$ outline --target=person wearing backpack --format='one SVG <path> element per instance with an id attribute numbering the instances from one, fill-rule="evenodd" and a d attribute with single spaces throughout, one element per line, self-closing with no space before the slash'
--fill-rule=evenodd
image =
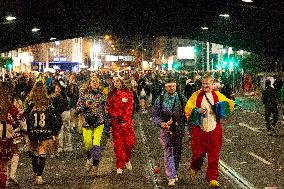
<path id="1" fill-rule="evenodd" d="M 182 140 L 184 132 L 183 112 L 184 108 L 185 97 L 179 94 L 176 90 L 176 81 L 171 77 L 165 84 L 165 92 L 157 98 L 153 106 L 152 111 L 152 120 L 154 125 L 160 128 L 160 142 L 163 148 L 164 154 L 164 160 L 165 172 L 168 179 L 168 186 L 170 187 L 174 186 L 178 180 L 177 174 L 182 151 Z"/>
<path id="2" fill-rule="evenodd" d="M 233 101 L 229 99 L 218 91 L 213 90 L 213 79 L 210 75 L 205 75 L 202 80 L 202 86 L 201 90 L 198 90 L 192 94 L 187 103 L 185 109 L 185 113 L 186 117 L 191 125 L 191 130 L 190 132 L 191 140 L 192 158 L 190 168 L 190 172 L 191 180 L 193 184 L 196 182 L 198 173 L 201 169 L 203 162 L 204 157 L 208 154 L 208 166 L 206 174 L 206 179 L 209 183 L 209 186 L 216 188 L 221 186 L 217 180 L 219 175 L 218 168 L 221 148 L 222 144 L 222 130 L 221 126 L 220 119 L 228 117 L 234 109 L 234 105 Z"/>
<path id="3" fill-rule="evenodd" d="M 50 141 L 48 140 L 52 139 L 56 133 L 56 123 L 58 119 L 53 107 L 45 86 L 41 81 L 37 81 L 34 85 L 31 91 L 25 100 L 24 105 L 25 103 L 25 114 L 27 126 L 27 134 L 29 139 L 28 144 L 30 150 L 29 153 L 32 163 L 33 176 L 36 184 L 41 186 L 43 183 L 42 175 L 45 167 L 46 155 Z"/>

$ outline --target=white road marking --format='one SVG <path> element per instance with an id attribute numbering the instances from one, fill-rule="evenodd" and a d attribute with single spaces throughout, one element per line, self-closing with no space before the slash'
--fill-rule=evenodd
<path id="1" fill-rule="evenodd" d="M 221 160 L 219 160 L 219 165 L 221 173 L 226 175 L 234 181 L 239 187 L 239 188 L 246 189 L 256 189 L 256 187 L 245 178 L 234 170 L 234 169 L 227 165 Z"/>
<path id="2" fill-rule="evenodd" d="M 272 165 L 272 163 L 257 155 L 252 152 L 247 152 L 248 154 L 256 158 L 262 162 L 268 165 Z"/>
<path id="3" fill-rule="evenodd" d="M 223 136 L 224 140 L 227 142 L 232 142 L 232 140 L 227 138 Z"/>
<path id="4" fill-rule="evenodd" d="M 239 125 L 247 128 L 255 132 L 257 132 L 261 133 L 263 131 L 258 130 L 261 128 L 256 128 L 252 127 L 247 124 L 243 123 L 239 123 Z"/>

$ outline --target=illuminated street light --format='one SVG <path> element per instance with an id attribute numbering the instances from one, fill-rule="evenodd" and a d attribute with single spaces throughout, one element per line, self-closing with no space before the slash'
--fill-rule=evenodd
<path id="1" fill-rule="evenodd" d="M 115 45 L 111 45 L 112 49 L 114 46 Z"/>
<path id="2" fill-rule="evenodd" d="M 96 53 L 101 51 L 101 46 L 99 44 L 95 44 L 93 48 L 94 49 L 94 53 L 95 51 Z"/>
<path id="3" fill-rule="evenodd" d="M 52 37 L 51 36 L 50 41 L 56 40 L 56 38 Z"/>
<path id="4" fill-rule="evenodd" d="M 254 1 L 252 0 L 241 0 L 244 2 L 248 3 L 252 3 Z"/>
<path id="5" fill-rule="evenodd" d="M 6 19 L 7 21 L 11 21 L 16 20 L 16 17 L 12 16 L 7 16 Z"/>
<path id="6" fill-rule="evenodd" d="M 230 15 L 228 14 L 221 14 L 218 16 L 226 18 L 230 17 Z"/>
<path id="7" fill-rule="evenodd" d="M 210 28 L 206 27 L 201 27 L 202 30 L 208 30 Z"/>
<path id="8" fill-rule="evenodd" d="M 110 39 L 110 36 L 109 35 L 105 35 L 104 38 L 106 40 Z"/>
<path id="9" fill-rule="evenodd" d="M 41 29 L 37 28 L 34 28 L 33 27 L 32 32 L 37 32 Z"/>

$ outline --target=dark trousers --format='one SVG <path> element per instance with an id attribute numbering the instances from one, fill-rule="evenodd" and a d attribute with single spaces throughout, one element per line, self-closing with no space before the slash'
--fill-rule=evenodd
<path id="1" fill-rule="evenodd" d="M 278 112 L 277 107 L 272 107 L 274 108 L 269 107 L 265 107 L 265 118 L 267 130 L 270 131 L 272 128 L 272 126 L 275 126 L 278 121 Z M 271 122 L 271 116 L 272 114 L 272 118 L 273 118 Z"/>

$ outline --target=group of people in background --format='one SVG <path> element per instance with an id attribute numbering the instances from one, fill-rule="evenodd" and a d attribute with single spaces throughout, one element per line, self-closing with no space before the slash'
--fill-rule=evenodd
<path id="1" fill-rule="evenodd" d="M 233 110 L 234 105 L 231 99 L 232 90 L 229 86 L 221 85 L 219 79 L 208 75 L 200 76 L 193 74 L 190 78 L 184 74 L 164 73 L 133 74 L 107 73 L 95 72 L 97 73 L 61 74 L 41 73 L 36 76 L 29 73 L 24 73 L 1 83 L 0 100 L 1 104 L 0 113 L 1 125 L 0 129 L 1 145 L 0 188 L 5 188 L 8 182 L 17 185 L 16 174 L 17 167 L 19 160 L 19 144 L 23 141 L 27 152 L 31 160 L 34 180 L 38 186 L 44 183 L 42 176 L 44 171 L 47 155 L 51 157 L 59 156 L 63 152 L 73 152 L 72 133 L 77 132 L 82 133 L 86 162 L 86 170 L 96 178 L 105 142 L 111 134 L 115 153 L 116 171 L 118 175 L 123 174 L 124 169 L 132 170 L 131 158 L 135 144 L 135 130 L 133 124 L 133 115 L 138 112 L 146 114 L 151 106 L 152 121 L 154 125 L 160 128 L 160 140 L 164 153 L 164 161 L 165 171 L 168 181 L 168 186 L 174 186 L 178 180 L 177 174 L 182 151 L 182 143 L 186 126 L 189 126 L 191 140 L 192 158 L 190 169 L 191 181 L 195 182 L 202 165 L 204 157 L 208 154 L 208 166 L 206 178 L 211 187 L 220 187 L 218 180 L 218 164 L 222 142 L 222 132 L 220 120 L 228 117 Z M 224 94 L 219 92 L 225 89 Z"/>

